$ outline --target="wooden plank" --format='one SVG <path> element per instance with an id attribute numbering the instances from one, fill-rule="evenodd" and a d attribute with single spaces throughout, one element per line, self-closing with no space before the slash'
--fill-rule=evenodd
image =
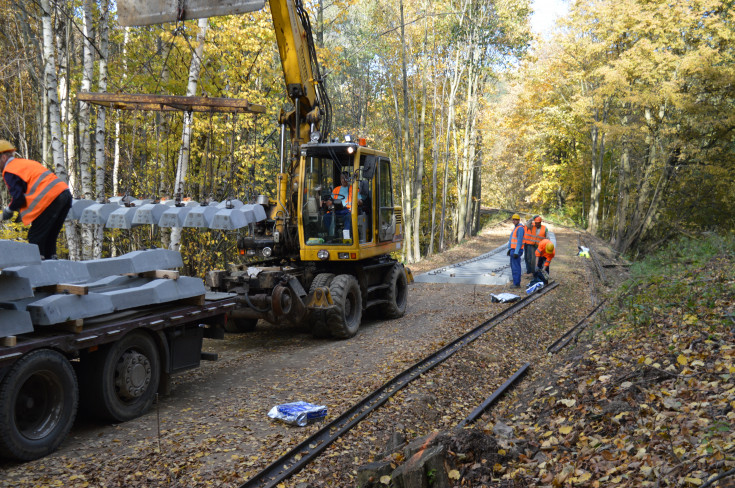
<path id="1" fill-rule="evenodd" d="M 88 295 L 88 285 L 66 284 L 56 284 L 37 288 L 38 291 L 47 292 L 53 294 L 65 294 L 84 295 Z"/>
<path id="2" fill-rule="evenodd" d="M 203 306 L 205 303 L 205 295 L 199 295 L 201 296 L 192 297 L 180 300 L 179 302 L 185 304 L 193 305 L 198 306 Z"/>
<path id="3" fill-rule="evenodd" d="M 132 273 L 126 274 L 126 276 L 135 276 L 147 278 L 160 279 L 168 279 L 177 280 L 180 276 L 180 272 L 173 270 L 156 270 L 147 272 L 137 273 L 138 274 Z"/>
<path id="4" fill-rule="evenodd" d="M 17 344 L 17 340 L 16 336 L 8 336 L 6 337 L 0 338 L 0 346 L 8 347 L 12 347 L 16 345 Z"/>
<path id="5" fill-rule="evenodd" d="M 77 334 L 83 332 L 83 319 L 77 319 L 71 320 L 66 322 L 53 325 L 53 327 L 57 328 L 73 333 Z"/>

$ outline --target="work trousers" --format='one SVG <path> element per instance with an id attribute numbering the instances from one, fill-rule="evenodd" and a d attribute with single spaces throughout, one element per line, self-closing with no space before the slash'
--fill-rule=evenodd
<path id="1" fill-rule="evenodd" d="M 72 203 L 72 196 L 68 189 L 60 193 L 39 216 L 34 219 L 28 232 L 28 239 L 29 243 L 36 244 L 39 248 L 41 256 L 45 259 L 50 259 L 56 255 L 56 246 L 58 237 Z"/>
<path id="2" fill-rule="evenodd" d="M 536 264 L 536 258 L 535 253 L 537 249 L 537 246 L 533 244 L 524 244 L 524 253 L 526 273 L 533 274 L 535 270 Z"/>
<path id="3" fill-rule="evenodd" d="M 510 260 L 510 264 L 512 273 L 513 283 L 516 286 L 520 286 L 521 280 L 522 271 L 521 264 L 521 259 L 523 252 L 522 248 L 517 256 L 514 254 L 514 250 L 511 250 Z"/>
<path id="4" fill-rule="evenodd" d="M 546 263 L 546 259 L 544 256 L 540 256 L 538 262 L 538 266 L 537 264 L 538 269 L 541 269 L 545 267 L 547 273 L 549 273 L 550 264 Z"/>

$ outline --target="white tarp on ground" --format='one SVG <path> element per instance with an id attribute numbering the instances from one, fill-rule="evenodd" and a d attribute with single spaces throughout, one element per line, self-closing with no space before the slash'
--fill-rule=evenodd
<path id="1" fill-rule="evenodd" d="M 415 276 L 415 282 L 434 283 L 473 284 L 486 285 L 505 285 L 512 280 L 509 257 L 507 255 L 508 244 L 505 244 L 489 252 L 469 260 L 440 268 Z M 556 245 L 556 239 L 554 233 L 549 229 L 548 234 L 549 239 Z M 525 259 L 521 258 L 521 269 L 525 274 Z"/>

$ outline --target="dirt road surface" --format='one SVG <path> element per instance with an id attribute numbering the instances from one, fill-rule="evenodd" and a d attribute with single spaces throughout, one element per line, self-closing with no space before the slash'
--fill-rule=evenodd
<path id="1" fill-rule="evenodd" d="M 260 324 L 255 333 L 227 335 L 224 341 L 205 340 L 206 350 L 219 354 L 217 362 L 203 362 L 200 368 L 174 377 L 170 396 L 161 397 L 150 412 L 140 418 L 121 424 L 104 424 L 81 412 L 69 437 L 58 451 L 40 460 L 19 464 L 0 460 L 0 484 L 4 486 L 181 486 L 238 486 L 320 428 L 320 423 L 296 428 L 268 418 L 266 414 L 274 405 L 299 400 L 328 406 L 329 421 L 407 367 L 503 310 L 508 305 L 491 302 L 489 294 L 512 290 L 507 286 L 415 284 L 409 286 L 409 304 L 406 316 L 393 321 L 365 320 L 357 336 L 345 341 L 315 339 L 303 329 Z M 551 225 L 557 239 L 557 255 L 551 266 L 551 275 L 561 285 L 396 394 L 390 401 L 327 449 L 315 462 L 286 482 L 284 487 L 354 486 L 356 467 L 380 457 L 390 434 L 398 429 L 410 439 L 436 429 L 448 429 L 460 422 L 527 360 L 533 364 L 529 378 L 544 372 L 547 346 L 589 313 L 605 290 L 591 260 L 576 257 L 580 233 Z M 488 229 L 462 245 L 410 267 L 416 274 L 483 254 L 506 242 L 512 226 L 507 222 Z M 587 236 L 581 236 L 582 242 L 601 252 L 601 259 L 612 260 L 613 256 Z M 608 276 L 611 287 L 619 278 Z"/>

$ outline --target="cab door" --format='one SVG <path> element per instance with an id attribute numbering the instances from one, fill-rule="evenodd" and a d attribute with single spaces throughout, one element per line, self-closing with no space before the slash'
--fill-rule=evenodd
<path id="1" fill-rule="evenodd" d="M 385 158 L 380 158 L 378 162 L 377 194 L 378 218 L 378 238 L 380 242 L 392 241 L 395 235 L 395 230 L 396 224 L 394 210 L 390 161 Z"/>

